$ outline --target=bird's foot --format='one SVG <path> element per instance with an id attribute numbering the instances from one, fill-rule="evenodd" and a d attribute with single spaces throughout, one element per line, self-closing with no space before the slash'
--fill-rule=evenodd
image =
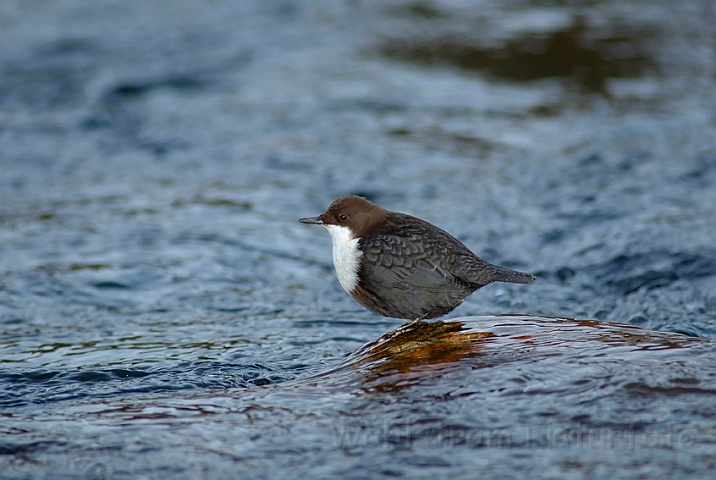
<path id="1" fill-rule="evenodd" d="M 406 322 L 396 329 L 387 333 L 380 337 L 379 341 L 385 341 L 390 340 L 412 329 L 416 325 L 425 319 L 425 315 L 420 317 Z"/>
<path id="2" fill-rule="evenodd" d="M 422 316 L 412 320 L 410 320 L 406 322 L 400 327 L 399 326 L 399 330 L 407 329 L 415 325 L 416 325 L 426 318 L 426 316 Z"/>

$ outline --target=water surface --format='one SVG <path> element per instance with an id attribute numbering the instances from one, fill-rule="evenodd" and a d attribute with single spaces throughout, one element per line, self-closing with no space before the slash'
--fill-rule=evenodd
<path id="1" fill-rule="evenodd" d="M 713 468 L 716 311 L 716 169 L 713 26 L 716 16 L 709 2 L 598 2 L 575 8 L 552 2 L 211 2 L 28 2 L 0 5 L 0 465 L 3 478 L 442 477 L 709 477 Z M 388 208 L 422 217 L 449 231 L 488 261 L 537 274 L 532 285 L 491 285 L 477 292 L 445 320 L 373 345 L 402 322 L 371 315 L 344 293 L 334 275 L 327 232 L 297 223 L 296 218 L 319 215 L 334 198 L 358 193 Z"/>

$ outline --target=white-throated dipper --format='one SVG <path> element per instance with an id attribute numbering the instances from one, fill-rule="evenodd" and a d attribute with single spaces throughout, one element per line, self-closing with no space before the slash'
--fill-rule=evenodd
<path id="1" fill-rule="evenodd" d="M 532 275 L 493 265 L 475 255 L 461 242 L 443 230 L 423 220 L 406 214 L 389 211 L 359 196 L 345 196 L 334 201 L 325 212 L 317 217 L 299 219 L 300 223 L 324 225 L 332 238 L 334 265 L 340 284 L 355 300 L 370 311 L 384 316 L 405 319 L 415 323 L 449 313 L 479 288 L 494 282 L 529 283 L 536 278 Z"/>

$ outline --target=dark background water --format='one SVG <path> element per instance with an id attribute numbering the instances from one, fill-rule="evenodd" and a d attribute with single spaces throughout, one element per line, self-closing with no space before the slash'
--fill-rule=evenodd
<path id="1" fill-rule="evenodd" d="M 297 2 L 9 1 L 0 2 L 0 466 L 1 478 L 389 477 L 666 477 L 711 478 L 716 450 L 716 367 L 712 340 L 716 335 L 716 9 L 711 1 L 488 2 Z M 465 328 L 499 335 L 448 357 L 390 371 L 352 364 L 330 371 L 350 353 L 401 323 L 366 312 L 343 292 L 334 276 L 327 232 L 296 223 L 297 218 L 319 214 L 335 197 L 354 193 L 438 224 L 490 261 L 535 273 L 539 280 L 527 286 L 492 285 L 474 294 L 451 317 L 525 312 L 536 317 L 469 317 Z M 536 316 L 572 317 L 629 323 L 649 330 L 638 335 L 624 326 L 606 334 L 590 323 L 566 323 Z"/>

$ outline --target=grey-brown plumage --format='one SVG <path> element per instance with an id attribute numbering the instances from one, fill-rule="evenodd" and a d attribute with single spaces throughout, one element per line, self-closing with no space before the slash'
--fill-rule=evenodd
<path id="1" fill-rule="evenodd" d="M 350 196 L 337 199 L 320 217 L 301 219 L 300 222 L 322 224 L 327 227 L 333 239 L 334 263 L 342 285 L 355 300 L 371 311 L 385 316 L 413 320 L 434 318 L 450 312 L 476 290 L 493 282 L 528 283 L 536 278 L 532 275 L 508 269 L 491 264 L 473 254 L 464 244 L 443 230 L 423 220 L 409 215 L 386 210 L 360 197 Z"/>

